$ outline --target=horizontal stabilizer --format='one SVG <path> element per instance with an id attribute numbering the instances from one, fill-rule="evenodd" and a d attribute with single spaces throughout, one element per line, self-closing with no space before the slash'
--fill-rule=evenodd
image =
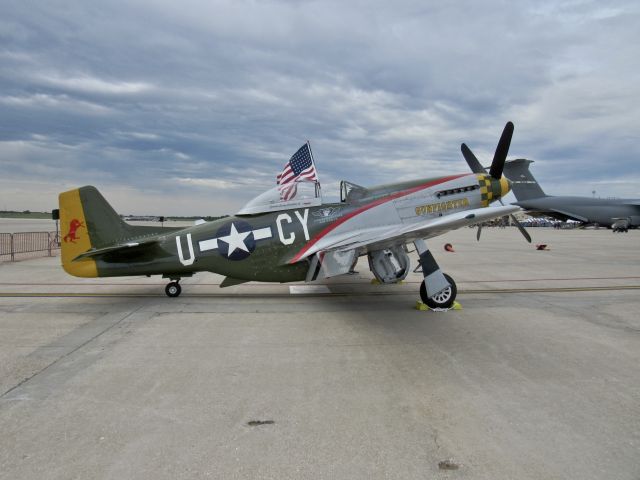
<path id="1" fill-rule="evenodd" d="M 224 288 L 241 284 L 246 283 L 250 280 L 243 279 L 239 279 L 226 276 L 223 280 L 219 286 L 220 288 Z"/>
<path id="2" fill-rule="evenodd" d="M 92 249 L 77 256 L 72 261 L 77 261 L 88 258 L 94 258 L 102 256 L 106 254 L 121 253 L 132 253 L 133 251 L 142 249 L 158 243 L 157 239 L 152 241 L 138 242 L 133 242 L 96 249 Z"/>

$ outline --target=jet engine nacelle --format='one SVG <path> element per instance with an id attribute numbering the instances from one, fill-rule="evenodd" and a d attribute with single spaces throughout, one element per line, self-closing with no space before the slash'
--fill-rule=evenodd
<path id="1" fill-rule="evenodd" d="M 409 258 L 403 247 L 399 246 L 371 252 L 368 253 L 369 266 L 375 277 L 382 283 L 396 283 L 406 278 L 409 271 L 410 263 Z"/>

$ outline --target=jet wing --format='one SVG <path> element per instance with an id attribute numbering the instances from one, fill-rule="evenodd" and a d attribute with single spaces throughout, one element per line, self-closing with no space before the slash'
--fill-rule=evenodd
<path id="1" fill-rule="evenodd" d="M 561 220 L 565 220 L 569 219 L 581 222 L 588 223 L 589 219 L 580 215 L 577 215 L 576 213 L 554 208 L 531 208 L 523 207 L 528 215 L 536 217 L 543 216 L 548 217 L 552 217 Z"/>
<path id="2" fill-rule="evenodd" d="M 550 214 L 556 213 L 571 219 L 583 222 L 589 222 L 589 219 L 573 212 L 570 212 L 553 208 L 555 209 L 549 209 Z"/>
<path id="3" fill-rule="evenodd" d="M 431 238 L 462 227 L 501 217 L 519 211 L 521 207 L 510 205 L 497 207 L 487 207 L 456 212 L 441 217 L 426 219 L 419 222 L 358 230 L 345 235 L 334 237 L 329 236 L 319 239 L 300 256 L 292 261 L 298 261 L 320 252 L 343 251 L 358 249 L 365 249 L 369 251 L 377 250 L 391 246 L 413 242 L 418 239 Z"/>

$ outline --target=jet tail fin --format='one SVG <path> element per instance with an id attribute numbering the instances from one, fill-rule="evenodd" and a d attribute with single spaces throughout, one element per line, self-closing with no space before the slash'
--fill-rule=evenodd
<path id="1" fill-rule="evenodd" d="M 511 188 L 517 200 L 520 201 L 547 196 L 529 170 L 529 165 L 534 161 L 525 159 L 508 160 L 505 164 L 504 173 L 510 181 Z"/>

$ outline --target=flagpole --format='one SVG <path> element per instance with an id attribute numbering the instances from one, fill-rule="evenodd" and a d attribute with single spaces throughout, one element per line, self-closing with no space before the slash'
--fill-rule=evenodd
<path id="1" fill-rule="evenodd" d="M 314 159 L 309 140 L 306 141 L 312 163 L 314 167 L 316 178 L 316 197 L 317 197 L 321 189 L 321 184 L 319 179 L 317 167 L 316 169 L 315 164 L 315 159 Z"/>

